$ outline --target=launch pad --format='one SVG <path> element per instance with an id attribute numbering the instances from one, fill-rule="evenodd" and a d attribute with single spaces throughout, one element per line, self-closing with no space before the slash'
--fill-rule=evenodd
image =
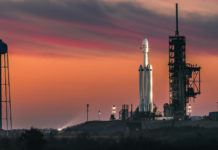
<path id="1" fill-rule="evenodd" d="M 201 67 L 186 62 L 186 40 L 185 36 L 181 36 L 179 33 L 178 22 L 178 4 L 176 4 L 176 28 L 175 35 L 169 37 L 169 64 L 168 62 L 169 68 L 169 103 L 164 103 L 164 116 L 178 120 L 184 120 L 188 118 L 187 113 L 187 104 L 190 102 L 191 98 L 195 99 L 197 95 L 200 94 L 200 71 Z M 135 120 L 155 120 L 155 117 L 159 117 L 154 109 L 153 97 L 152 65 L 149 64 L 149 49 L 148 40 L 145 38 L 142 42 L 142 50 L 144 58 L 143 65 L 139 65 L 139 104 L 135 111 L 128 118 L 128 110 L 120 110 L 123 112 L 120 118 L 123 118 L 120 120 L 126 120 L 130 119 Z"/>

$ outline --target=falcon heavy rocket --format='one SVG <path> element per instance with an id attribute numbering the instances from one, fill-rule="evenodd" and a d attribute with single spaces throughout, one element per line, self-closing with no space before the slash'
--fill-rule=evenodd
<path id="1" fill-rule="evenodd" d="M 142 49 L 144 56 L 143 66 L 141 65 L 140 64 L 139 71 L 139 95 L 140 99 L 139 104 L 139 112 L 148 112 L 152 113 L 153 111 L 153 94 L 152 71 L 152 65 L 149 64 L 149 49 L 148 40 L 145 38 L 142 42 Z"/>

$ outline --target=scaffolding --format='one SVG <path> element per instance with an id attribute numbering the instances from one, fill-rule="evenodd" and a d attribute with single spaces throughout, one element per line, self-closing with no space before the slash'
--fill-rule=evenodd
<path id="1" fill-rule="evenodd" d="M 169 36 L 169 89 L 169 97 L 170 109 L 171 115 L 175 118 L 181 119 L 185 119 L 186 115 L 186 106 L 189 102 L 191 98 L 196 98 L 196 95 L 200 94 L 200 70 L 201 68 L 196 65 L 191 65 L 193 64 L 186 63 L 186 40 L 185 36 L 181 36 L 179 35 L 178 24 L 178 6 L 176 3 L 176 29 L 175 36 Z"/>

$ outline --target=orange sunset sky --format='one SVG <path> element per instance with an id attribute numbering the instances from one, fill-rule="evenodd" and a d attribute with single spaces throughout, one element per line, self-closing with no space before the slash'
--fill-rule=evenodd
<path id="1" fill-rule="evenodd" d="M 218 71 L 217 67 L 218 63 L 218 8 L 218 0 L 212 0 L 135 0 L 41 0 L 0 0 L 0 38 L 7 43 L 9 47 L 11 90 L 12 96 L 13 124 L 14 128 L 29 128 L 32 126 L 40 128 L 59 128 L 85 121 L 86 117 L 86 104 L 90 103 L 90 119 L 94 120 L 98 119 L 98 110 L 101 109 L 103 120 L 108 120 L 111 112 L 112 105 L 116 105 L 120 109 L 122 104 L 133 104 L 135 109 L 139 103 L 138 74 L 138 68 L 142 60 L 142 55 L 140 49 L 140 45 L 143 38 L 148 38 L 151 49 L 150 56 L 150 62 L 153 66 L 154 97 L 154 101 L 160 111 L 163 111 L 163 104 L 168 102 L 168 35 L 174 35 L 175 29 L 175 3 L 179 2 L 179 22 L 180 34 L 186 36 L 187 40 L 187 62 L 201 66 L 201 78 L 202 82 L 201 86 L 202 94 L 198 96 L 192 104 L 193 115 L 206 115 L 211 111 L 217 111 L 217 106 L 218 96 L 217 92 L 218 86 Z"/>

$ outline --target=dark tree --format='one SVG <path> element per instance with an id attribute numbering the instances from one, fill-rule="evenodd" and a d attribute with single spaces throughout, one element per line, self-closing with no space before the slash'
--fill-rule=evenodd
<path id="1" fill-rule="evenodd" d="M 24 149 L 29 150 L 41 150 L 45 144 L 46 141 L 45 140 L 42 133 L 37 129 L 31 128 L 31 129 L 26 131 L 26 132 L 22 134 L 20 139 L 21 141 L 21 143 L 20 143 Z"/>

